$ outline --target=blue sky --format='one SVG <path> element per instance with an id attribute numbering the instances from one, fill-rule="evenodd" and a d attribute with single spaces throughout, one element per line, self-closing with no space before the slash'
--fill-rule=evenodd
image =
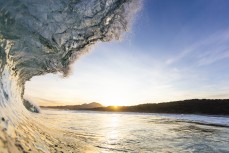
<path id="1" fill-rule="evenodd" d="M 90 53 L 82 57 L 72 65 L 72 74 L 67 78 L 62 78 L 58 75 L 49 74 L 44 76 L 35 77 L 29 82 L 27 82 L 26 87 L 25 97 L 34 101 L 42 105 L 77 104 L 85 103 L 96 101 L 106 105 L 133 105 L 141 103 L 160 102 L 177 100 L 195 98 L 229 98 L 229 31 L 229 0 L 194 0 L 190 1 L 180 0 L 145 0 L 142 10 L 135 19 L 131 30 L 120 42 L 100 43 L 95 46 Z"/>

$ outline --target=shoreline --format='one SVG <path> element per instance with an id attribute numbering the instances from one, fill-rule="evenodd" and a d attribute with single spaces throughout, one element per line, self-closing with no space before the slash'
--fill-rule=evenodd
<path id="1" fill-rule="evenodd" d="M 79 106 L 80 105 L 54 106 L 41 106 L 42 109 L 49 109 L 70 110 L 81 110 L 96 111 L 117 112 L 125 112 L 146 113 L 150 113 L 179 114 L 183 114 L 204 115 L 218 115 L 229 116 L 229 100 L 227 99 L 190 99 L 192 100 L 177 101 L 173 102 L 159 103 L 154 104 L 156 103 L 141 104 L 133 106 L 109 106 L 105 107 L 87 108 L 80 108 L 75 106 Z"/>

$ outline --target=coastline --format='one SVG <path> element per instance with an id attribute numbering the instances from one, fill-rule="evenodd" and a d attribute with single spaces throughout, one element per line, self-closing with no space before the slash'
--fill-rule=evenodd
<path id="1" fill-rule="evenodd" d="M 143 104 L 132 106 L 109 106 L 105 107 L 87 108 L 78 108 L 73 105 L 71 106 L 41 106 L 42 109 L 48 108 L 49 109 L 70 110 L 86 110 L 97 111 L 118 112 L 126 112 L 147 113 L 156 113 L 177 114 L 186 114 L 207 115 L 219 115 L 228 116 L 229 114 L 229 100 L 227 99 L 192 99 L 190 100 L 178 101 L 161 103 L 157 103 Z"/>

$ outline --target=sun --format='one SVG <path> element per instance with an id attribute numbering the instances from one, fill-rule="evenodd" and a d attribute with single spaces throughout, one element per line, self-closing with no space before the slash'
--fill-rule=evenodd
<path id="1" fill-rule="evenodd" d="M 116 106 L 110 106 L 113 108 L 111 109 L 115 111 L 119 110 L 120 106 L 114 105 Z"/>

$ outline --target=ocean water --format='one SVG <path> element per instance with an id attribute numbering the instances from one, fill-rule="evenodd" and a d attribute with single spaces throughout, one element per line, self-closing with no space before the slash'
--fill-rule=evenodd
<path id="1" fill-rule="evenodd" d="M 54 144 L 53 146 L 64 148 L 69 147 L 67 151 L 63 149 L 63 152 L 96 152 L 100 153 L 115 152 L 119 153 L 126 152 L 130 152 L 137 153 L 141 152 L 170 153 L 181 153 L 185 152 L 190 153 L 225 153 L 229 152 L 229 116 L 213 116 L 191 115 L 160 114 L 140 113 L 117 113 L 105 112 L 83 111 L 67 111 L 43 110 L 41 114 L 37 115 L 45 124 L 49 128 L 51 132 L 58 133 L 59 137 L 66 140 Z"/>
<path id="2" fill-rule="evenodd" d="M 27 111 L 23 104 L 24 84 L 34 76 L 43 75 L 49 73 L 60 73 L 64 76 L 69 75 L 70 65 L 82 55 L 88 52 L 91 46 L 98 42 L 105 42 L 120 38 L 124 32 L 128 31 L 131 20 L 138 9 L 141 0 L 58 0 L 0 0 L 0 153 L 35 152 L 87 152 L 87 150 L 94 152 L 94 146 L 89 144 L 90 135 L 86 136 L 75 135 L 77 132 L 70 128 L 67 130 L 60 125 L 54 125 L 60 121 L 67 125 L 76 122 L 77 118 L 70 120 L 71 114 L 65 118 L 54 118 L 47 119 L 47 117 L 54 117 L 54 115 L 42 113 L 38 115 Z M 95 137 L 90 138 L 95 140 Z"/>
<path id="3" fill-rule="evenodd" d="M 125 31 L 128 31 L 131 20 L 141 4 L 141 0 L 47 0 L 0 0 L 0 153 L 51 153 L 81 153 L 132 152 L 164 152 L 204 152 L 208 153 L 215 152 L 229 152 L 229 138 L 228 117 L 191 116 L 185 115 L 147 114 L 119 113 L 93 112 L 77 111 L 62 111 L 44 110 L 39 114 L 28 112 L 23 105 L 24 84 L 34 76 L 43 75 L 49 73 L 60 73 L 64 76 L 69 75 L 70 65 L 82 55 L 88 52 L 91 46 L 98 42 L 105 42 L 120 38 Z"/>

